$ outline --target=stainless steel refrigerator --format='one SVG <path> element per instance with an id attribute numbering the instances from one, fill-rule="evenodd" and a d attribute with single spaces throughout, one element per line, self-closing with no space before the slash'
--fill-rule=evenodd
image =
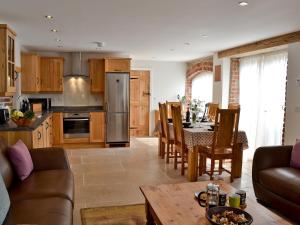
<path id="1" fill-rule="evenodd" d="M 106 73 L 105 99 L 106 107 L 106 143 L 129 143 L 129 108 L 130 110 L 129 101 L 129 73 Z"/>

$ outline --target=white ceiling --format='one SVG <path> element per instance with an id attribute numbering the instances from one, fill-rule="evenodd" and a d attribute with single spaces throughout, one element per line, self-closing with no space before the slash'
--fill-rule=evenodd
<path id="1" fill-rule="evenodd" d="M 186 61 L 210 55 L 214 52 L 258 40 L 294 31 L 300 30 L 300 0 L 248 0 L 249 5 L 243 8 L 238 5 L 239 0 L 47 0 L 0 0 L 0 23 L 7 23 L 17 32 L 22 45 L 35 50 L 76 51 L 96 51 L 96 45 L 91 42 L 98 41 L 104 41 L 107 45 L 100 51 L 121 53 L 136 59 L 180 61 Z M 48 14 L 53 15 L 54 19 L 50 21 L 43 17 Z M 57 33 L 49 32 L 52 27 L 61 31 Z M 57 43 L 54 38 L 61 38 L 61 42 Z M 208 38 L 200 37 L 208 34 Z M 64 48 L 57 48 L 60 44 Z M 188 41 L 189 45 L 185 45 Z"/>

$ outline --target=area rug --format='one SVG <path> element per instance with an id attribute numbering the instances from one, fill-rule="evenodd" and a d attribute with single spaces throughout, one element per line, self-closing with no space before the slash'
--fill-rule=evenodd
<path id="1" fill-rule="evenodd" d="M 145 204 L 138 204 L 136 205 L 113 206 L 109 207 L 86 208 L 80 210 L 81 214 L 82 225 L 146 225 Z"/>

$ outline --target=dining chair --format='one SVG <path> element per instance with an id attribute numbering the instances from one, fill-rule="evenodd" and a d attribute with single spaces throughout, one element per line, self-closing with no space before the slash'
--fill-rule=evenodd
<path id="1" fill-rule="evenodd" d="M 172 105 L 171 108 L 173 121 L 174 133 L 175 146 L 174 161 L 174 169 L 177 169 L 177 165 L 180 163 L 181 165 L 181 175 L 183 176 L 185 172 L 185 164 L 188 163 L 188 154 L 187 147 L 185 144 L 184 134 L 182 122 L 181 111 L 181 107 Z M 179 163 L 178 158 L 182 158 L 181 159 Z"/>
<path id="2" fill-rule="evenodd" d="M 166 108 L 166 104 L 164 103 L 159 103 L 160 120 L 161 124 L 160 143 L 159 148 L 161 158 L 164 158 L 166 154 L 166 162 L 169 163 L 169 159 L 174 157 L 174 148 L 173 150 L 174 142 L 174 136 L 170 131 L 168 123 Z M 167 152 L 165 152 L 165 149 L 167 145 Z"/>
<path id="3" fill-rule="evenodd" d="M 219 107 L 219 104 L 215 103 L 207 103 L 207 115 L 208 121 L 210 121 L 214 122 L 214 121 L 218 107 Z"/>
<path id="4" fill-rule="evenodd" d="M 172 118 L 172 115 L 171 106 L 180 106 L 181 113 L 182 111 L 182 103 L 180 102 L 170 102 L 166 101 L 167 113 L 167 118 L 170 119 Z"/>
<path id="5" fill-rule="evenodd" d="M 240 113 L 240 109 L 217 109 L 216 114 L 215 120 L 215 124 L 212 144 L 208 146 L 199 146 L 199 153 L 205 160 L 204 164 L 198 166 L 203 169 L 200 174 L 207 173 L 212 181 L 214 172 L 218 172 L 221 174 L 223 170 L 230 174 L 230 179 L 232 183 L 233 179 L 232 171 L 233 165 L 233 157 L 237 141 L 238 129 L 239 117 Z M 223 169 L 222 161 L 227 159 L 231 160 L 231 169 L 230 171 L 224 168 Z M 211 162 L 210 170 L 208 172 L 206 166 L 206 158 L 210 158 Z M 217 159 L 219 162 L 219 170 L 215 171 L 215 162 Z"/>

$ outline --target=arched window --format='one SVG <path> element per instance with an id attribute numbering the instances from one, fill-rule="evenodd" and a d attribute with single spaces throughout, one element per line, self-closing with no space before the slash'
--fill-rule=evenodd
<path id="1" fill-rule="evenodd" d="M 213 73 L 209 72 L 202 72 L 194 78 L 193 77 L 192 84 L 192 99 L 199 99 L 200 101 L 204 101 L 205 103 L 212 102 L 213 88 Z"/>

